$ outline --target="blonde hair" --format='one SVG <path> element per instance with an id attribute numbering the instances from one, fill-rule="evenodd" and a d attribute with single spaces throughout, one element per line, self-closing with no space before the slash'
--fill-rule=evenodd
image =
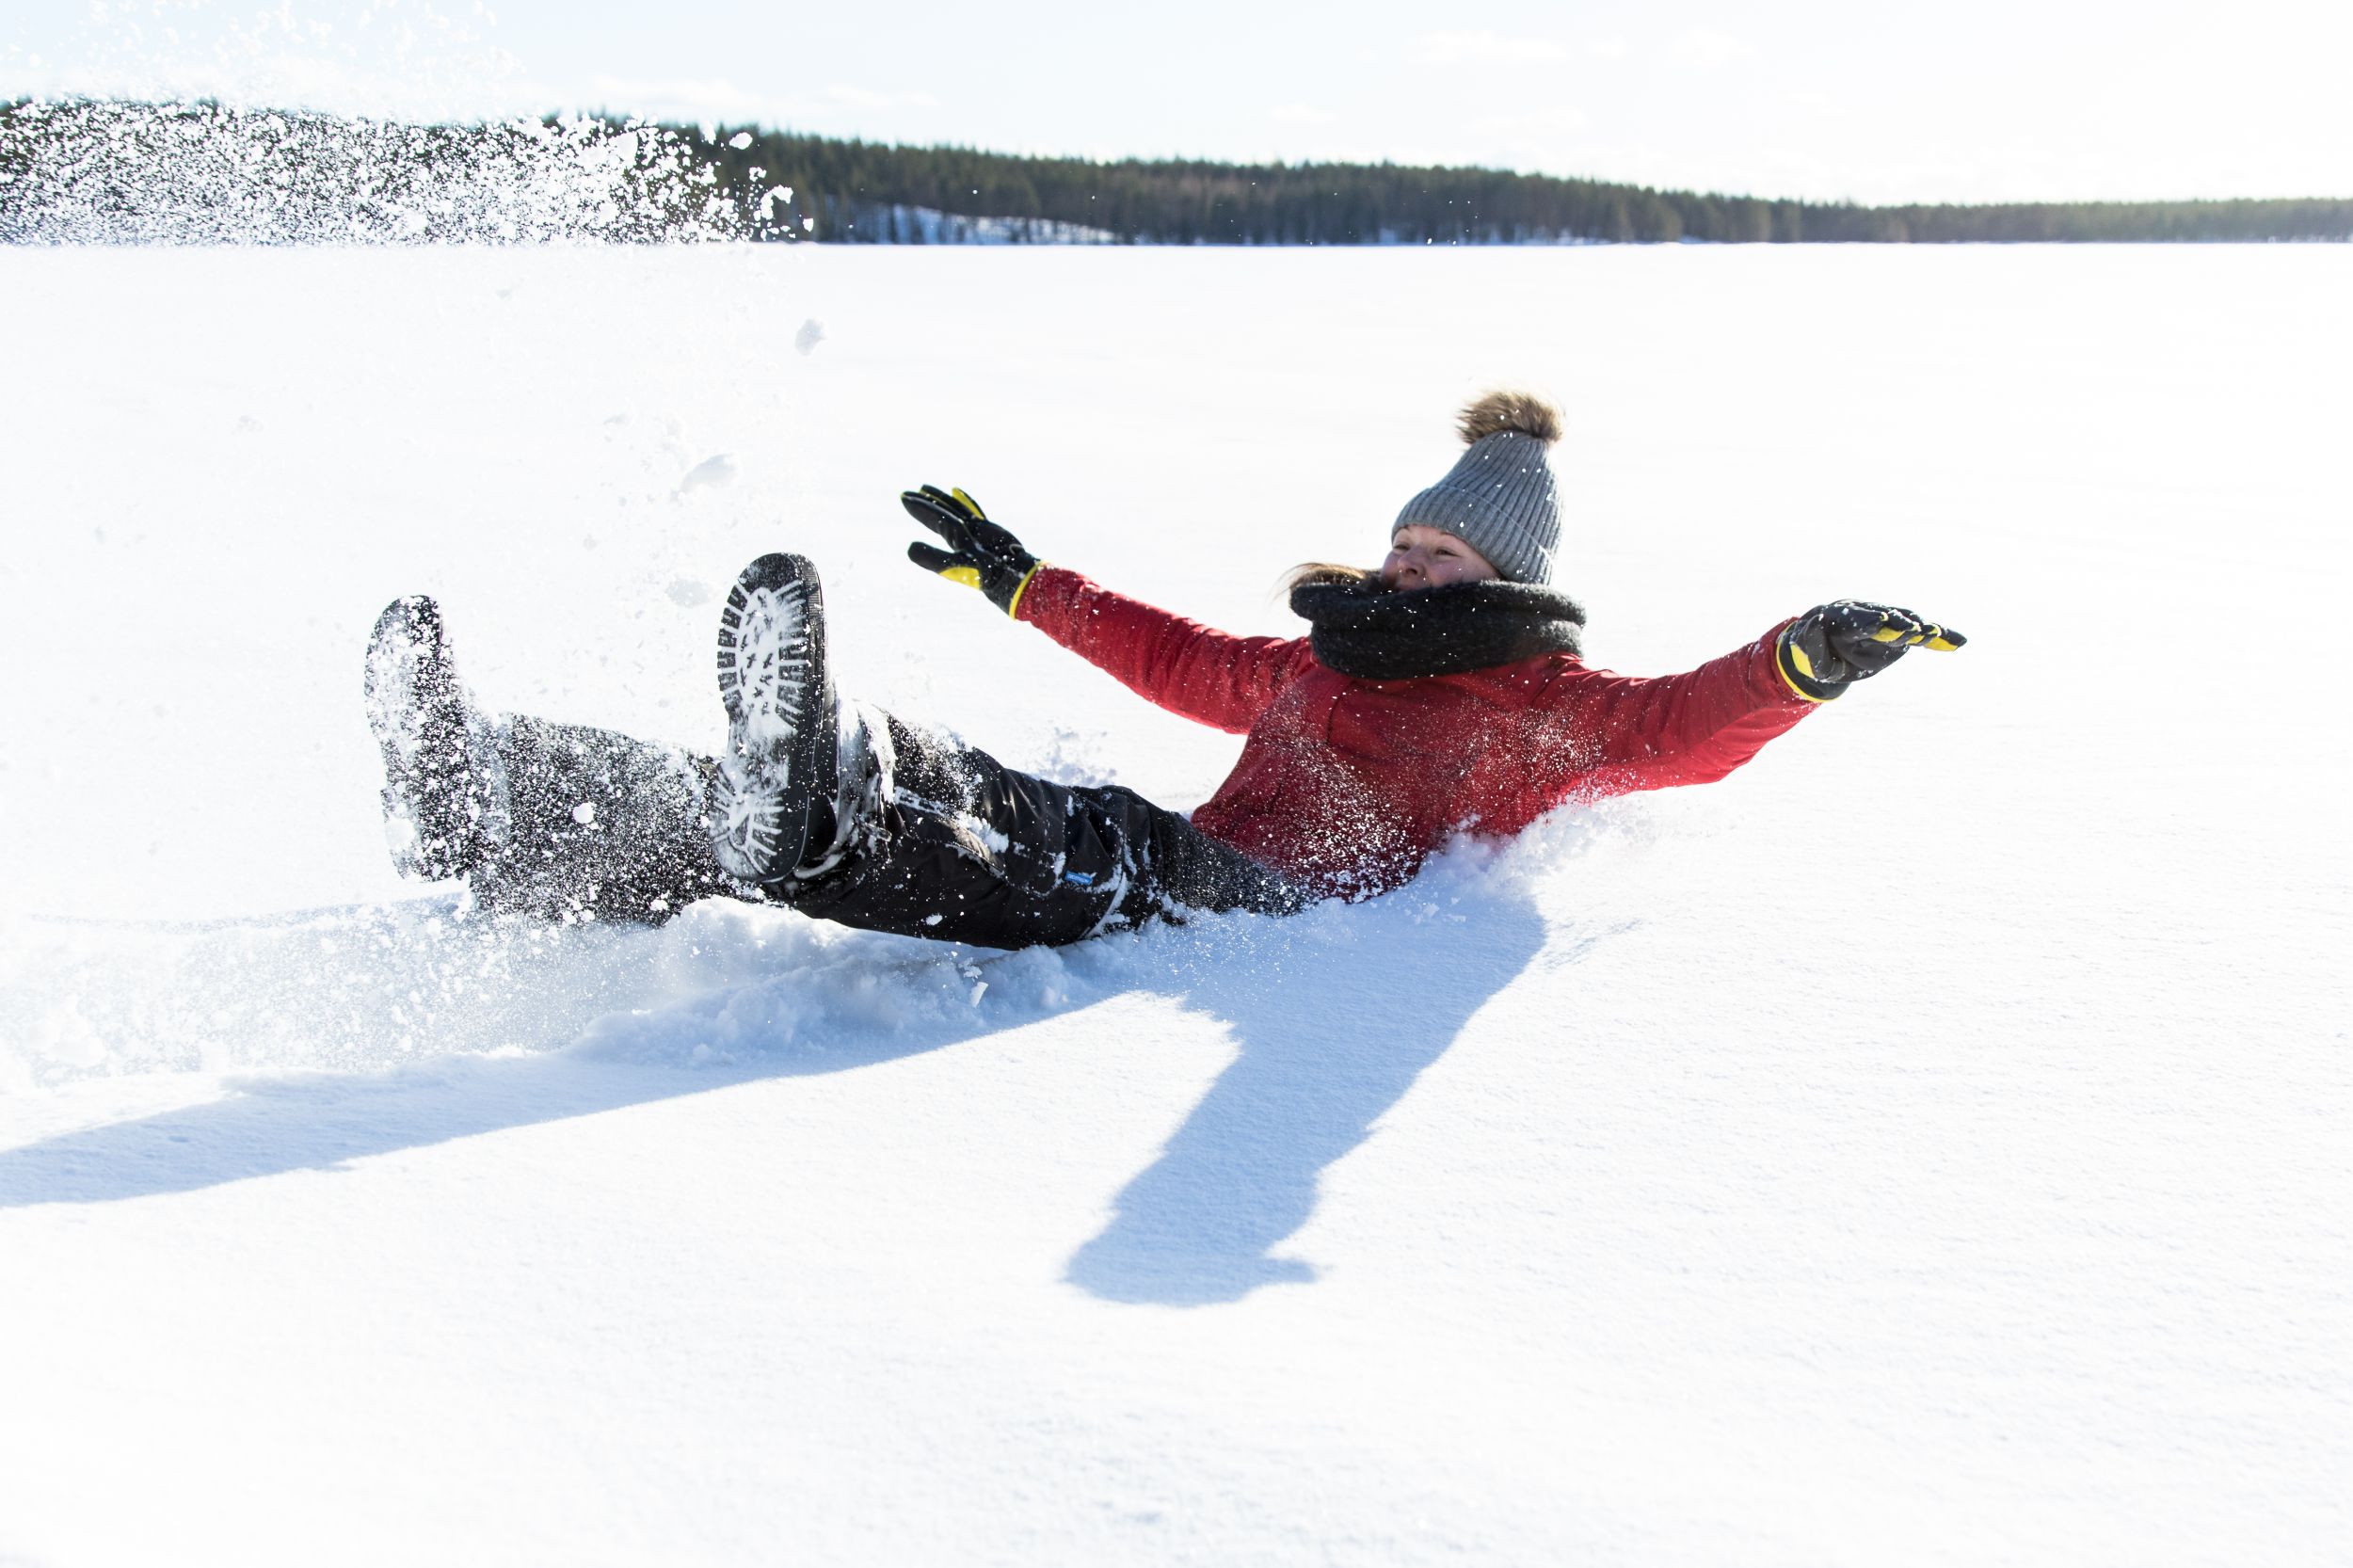
<path id="1" fill-rule="evenodd" d="M 1332 584 L 1363 587 L 1377 584 L 1381 577 L 1378 569 L 1324 562 L 1306 562 L 1290 568 L 1280 580 L 1279 591 L 1285 598 L 1301 586 Z"/>

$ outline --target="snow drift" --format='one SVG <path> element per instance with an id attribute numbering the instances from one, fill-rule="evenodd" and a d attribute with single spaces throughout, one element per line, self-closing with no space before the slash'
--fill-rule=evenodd
<path id="1" fill-rule="evenodd" d="M 2342 1538 L 2353 1348 L 2345 1331 L 2347 900 L 2332 604 L 2346 588 L 2343 257 L 2320 250 L 1606 250 L 1434 253 L 687 248 L 0 251 L 12 324 L 0 637 L 0 1556 L 56 1561 L 1142 1561 L 2328 1560 Z M 799 548 L 823 563 L 844 685 L 1036 769 L 1197 802 L 1234 753 L 904 563 L 904 486 L 960 483 L 1049 558 L 1238 632 L 1295 632 L 1270 589 L 1293 561 L 1370 557 L 1398 504 L 1452 462 L 1451 409 L 1503 379 L 1548 386 L 1568 412 L 1565 579 L 1591 607 L 1593 661 L 1638 672 L 1686 667 L 1826 597 L 1885 596 L 1966 630 L 1962 654 L 1905 662 L 1716 786 L 1561 811 L 1511 846 L 1462 845 L 1397 894 L 1286 920 L 1226 917 L 1049 953 L 939 949 L 712 904 L 655 931 L 504 924 L 389 873 L 358 687 L 366 628 L 396 593 L 435 592 L 487 703 L 710 747 L 714 596 L 752 554 Z"/>

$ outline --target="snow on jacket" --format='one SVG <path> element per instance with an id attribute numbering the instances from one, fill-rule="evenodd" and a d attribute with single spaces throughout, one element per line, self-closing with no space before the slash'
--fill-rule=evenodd
<path id="1" fill-rule="evenodd" d="M 1016 608 L 1023 619 L 1160 707 L 1247 739 L 1233 772 L 1191 819 L 1200 831 L 1324 892 L 1363 896 L 1408 880 L 1429 853 L 1458 830 L 1508 837 L 1562 802 L 1722 778 L 1812 710 L 1784 683 L 1773 664 L 1778 626 L 1755 642 L 1684 674 L 1647 680 L 1586 667 L 1576 656 L 1557 652 L 1469 673 L 1389 681 L 1348 678 L 1318 663 L 1306 638 L 1243 637 L 1222 632 L 1106 589 L 1075 571 L 1048 565 L 1030 581 Z"/>

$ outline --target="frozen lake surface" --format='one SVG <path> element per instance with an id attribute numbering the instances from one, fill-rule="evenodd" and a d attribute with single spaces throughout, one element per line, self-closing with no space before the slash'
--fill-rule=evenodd
<path id="1" fill-rule="evenodd" d="M 1442 252 L 861 249 L 4 250 L 0 596 L 0 1560 L 37 1562 L 2324 1562 L 2353 1540 L 2353 1167 L 2345 663 L 2353 253 L 2313 248 L 1652 248 Z M 1688 668 L 1830 597 L 1905 602 L 1971 634 L 1961 655 L 1906 660 L 1715 786 L 1561 811 L 1507 849 L 1468 845 L 1385 900 L 1012 955 L 930 947 L 712 904 L 657 932 L 488 926 L 387 867 L 359 651 L 387 599 L 435 592 L 487 702 L 712 748 L 724 728 L 709 673 L 718 595 L 752 554 L 795 548 L 824 566 L 844 684 L 1032 768 L 1193 805 L 1239 744 L 1174 718 L 904 562 L 904 486 L 961 484 L 1048 559 L 1229 630 L 1293 633 L 1273 582 L 1301 559 L 1374 559 L 1397 506 L 1452 462 L 1451 410 L 1498 381 L 1547 389 L 1569 413 L 1561 583 L 1589 604 L 1591 661 L 1639 674 Z"/>

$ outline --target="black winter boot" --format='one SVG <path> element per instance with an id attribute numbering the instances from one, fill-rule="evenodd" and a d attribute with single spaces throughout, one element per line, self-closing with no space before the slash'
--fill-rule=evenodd
<path id="1" fill-rule="evenodd" d="M 824 854 L 836 834 L 837 704 L 827 663 L 823 593 L 816 568 L 803 556 L 778 553 L 762 556 L 746 568 L 727 598 L 718 635 L 717 680 L 728 721 L 728 735 L 712 804 L 710 840 L 718 864 L 729 873 L 779 898 L 792 895 L 793 872 L 808 850 Z"/>
<path id="2" fill-rule="evenodd" d="M 382 796 L 387 840 L 396 869 L 404 875 L 434 880 L 466 875 L 479 866 L 487 846 L 506 836 L 507 795 L 488 725 L 457 676 L 437 603 L 427 596 L 411 596 L 395 600 L 381 613 L 370 640 L 364 674 L 365 714 L 382 755 L 386 782 Z"/>

